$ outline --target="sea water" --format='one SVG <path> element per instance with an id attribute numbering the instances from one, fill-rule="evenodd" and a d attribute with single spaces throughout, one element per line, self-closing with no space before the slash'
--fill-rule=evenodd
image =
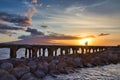
<path id="1" fill-rule="evenodd" d="M 82 68 L 76 69 L 74 73 L 66 74 L 57 75 L 57 78 L 54 78 L 50 76 L 46 76 L 43 80 L 120 80 L 120 64 L 111 64 L 109 65 L 101 66 L 97 67 L 99 66 L 92 68 Z"/>

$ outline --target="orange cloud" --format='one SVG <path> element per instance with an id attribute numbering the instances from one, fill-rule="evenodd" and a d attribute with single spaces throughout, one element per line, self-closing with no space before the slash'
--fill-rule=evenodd
<path id="1" fill-rule="evenodd" d="M 111 35 L 109 33 L 101 33 L 97 36 L 104 36 Z"/>
<path id="2" fill-rule="evenodd" d="M 30 8 L 25 14 L 25 16 L 30 17 L 34 16 L 33 15 L 36 11 L 36 9 L 32 8 Z"/>
<path id="3" fill-rule="evenodd" d="M 39 1 L 36 0 L 32 0 L 33 3 L 37 3 Z"/>

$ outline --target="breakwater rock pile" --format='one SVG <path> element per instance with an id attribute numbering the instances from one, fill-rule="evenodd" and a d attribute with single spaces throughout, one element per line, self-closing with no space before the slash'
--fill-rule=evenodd
<path id="1" fill-rule="evenodd" d="M 62 56 L 53 56 L 47 57 L 31 58 L 23 58 L 23 57 L 19 59 L 17 58 L 8 59 L 4 60 L 0 60 L 0 80 L 42 80 L 45 76 L 49 75 L 53 77 L 57 77 L 57 75 L 61 74 L 65 74 L 74 73 L 75 69 L 78 68 L 93 67 L 97 66 L 101 66 L 113 63 L 114 64 L 116 64 L 120 62 L 120 50 L 118 49 L 111 49 L 104 52 L 99 53 L 83 54 L 74 54 Z"/>

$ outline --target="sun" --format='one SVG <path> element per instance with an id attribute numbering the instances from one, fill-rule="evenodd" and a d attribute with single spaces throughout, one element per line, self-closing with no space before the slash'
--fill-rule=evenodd
<path id="1" fill-rule="evenodd" d="M 87 38 L 79 40 L 80 45 L 90 45 L 91 41 L 91 38 Z"/>

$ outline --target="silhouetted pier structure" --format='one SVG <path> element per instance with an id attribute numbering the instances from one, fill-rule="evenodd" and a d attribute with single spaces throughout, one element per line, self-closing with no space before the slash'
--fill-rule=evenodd
<path id="1" fill-rule="evenodd" d="M 0 46 L 0 48 L 9 48 L 10 50 L 10 58 L 16 58 L 17 54 L 17 51 L 20 49 L 24 48 L 25 50 L 25 57 L 34 58 L 42 56 L 45 56 L 46 53 L 48 56 L 58 56 L 58 54 L 61 55 L 77 54 L 81 54 L 92 53 L 102 52 L 108 49 L 114 47 L 118 47 L 116 46 L 80 46 L 66 45 L 37 45 L 33 44 L 35 45 L 21 44 L 7 44 L 1 43 Z M 58 51 L 59 49 L 59 53 Z"/>

